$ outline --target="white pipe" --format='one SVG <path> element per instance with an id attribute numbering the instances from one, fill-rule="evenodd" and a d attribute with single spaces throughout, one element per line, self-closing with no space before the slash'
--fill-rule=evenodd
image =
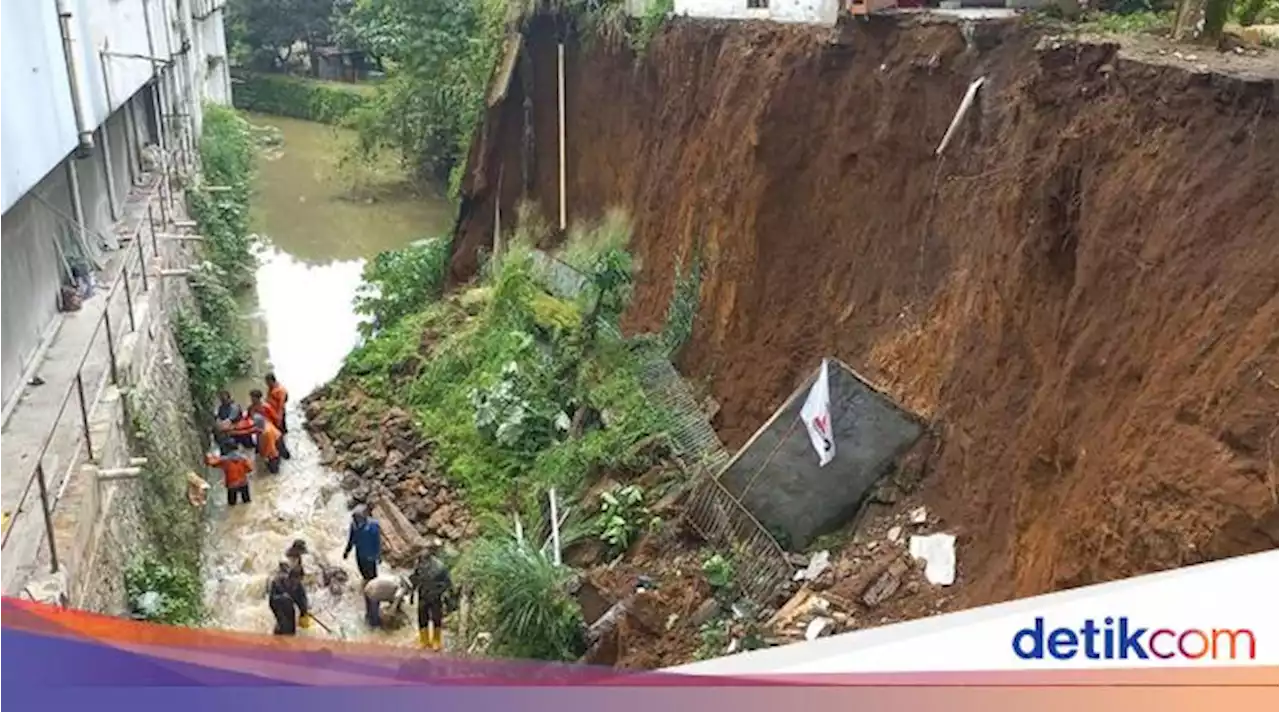
<path id="1" fill-rule="evenodd" d="M 985 77 L 980 77 L 971 83 L 945 135 L 935 151 L 935 156 L 940 156 L 948 145 L 966 113 L 972 104 L 978 90 L 985 81 Z"/>
<path id="2" fill-rule="evenodd" d="M 562 564 L 561 554 L 560 535 L 556 493 L 554 487 L 549 490 L 551 526 L 552 530 L 553 554 L 553 561 L 558 566 Z"/>
<path id="3" fill-rule="evenodd" d="M 565 63 L 564 46 L 562 42 L 558 47 L 558 90 L 559 112 L 559 224 L 562 231 L 566 229 L 567 225 L 566 197 L 565 193 L 566 183 L 565 106 Z"/>
<path id="4" fill-rule="evenodd" d="M 93 129 L 89 127 L 85 115 L 82 88 L 83 84 L 80 64 L 77 60 L 71 22 L 72 15 L 67 6 L 67 0 L 56 0 L 56 7 L 59 17 L 65 63 L 69 83 L 74 117 L 78 133 L 78 146 L 81 151 L 88 151 L 94 147 Z"/>

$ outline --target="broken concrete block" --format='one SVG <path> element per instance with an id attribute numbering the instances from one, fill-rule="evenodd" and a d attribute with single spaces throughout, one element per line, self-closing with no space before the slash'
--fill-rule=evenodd
<path id="1" fill-rule="evenodd" d="M 823 550 L 816 553 L 809 559 L 805 568 L 796 572 L 793 578 L 794 581 L 814 581 L 824 572 L 830 567 L 830 552 L 827 550 Z"/>
<path id="2" fill-rule="evenodd" d="M 912 536 L 909 545 L 909 552 L 914 559 L 922 559 L 926 562 L 925 575 L 928 581 L 937 585 L 949 586 L 954 583 L 956 563 L 955 552 L 955 536 L 948 534 L 936 534 L 927 536 Z"/>
<path id="3" fill-rule="evenodd" d="M 892 543 L 897 543 L 900 541 L 902 533 L 902 526 L 895 526 L 888 529 L 887 536 L 888 540 Z"/>
<path id="4" fill-rule="evenodd" d="M 928 518 L 928 512 L 926 507 L 921 506 L 913 509 L 910 513 L 910 522 L 913 524 L 924 524 Z"/>
<path id="5" fill-rule="evenodd" d="M 832 628 L 833 622 L 830 618 L 818 617 L 810 621 L 805 630 L 805 639 L 811 641 L 816 639 Z"/>

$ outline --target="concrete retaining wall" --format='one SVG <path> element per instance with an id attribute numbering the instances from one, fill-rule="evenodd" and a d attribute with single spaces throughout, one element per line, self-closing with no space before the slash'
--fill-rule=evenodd
<path id="1" fill-rule="evenodd" d="M 111 614 L 125 614 L 129 608 L 124 589 L 124 570 L 149 544 L 144 515 L 145 484 L 141 477 L 103 481 L 98 480 L 98 469 L 126 468 L 132 458 L 144 455 L 137 436 L 141 428 L 164 453 L 163 462 L 149 462 L 143 468 L 180 478 L 185 470 L 199 470 L 203 443 L 194 421 L 186 368 L 178 351 L 172 329 L 173 314 L 192 299 L 186 279 L 151 277 L 149 292 L 135 302 L 136 330 L 121 340 L 118 352 L 120 386 L 107 383 L 91 414 L 90 427 L 96 463 L 73 472 L 59 498 L 53 521 L 61 573 L 38 579 L 32 589 L 51 599 L 50 591 L 66 595 L 65 602 L 77 608 Z M 162 264 L 169 270 L 194 263 L 192 243 L 161 241 Z M 141 231 L 142 240 L 151 241 L 145 225 Z"/>

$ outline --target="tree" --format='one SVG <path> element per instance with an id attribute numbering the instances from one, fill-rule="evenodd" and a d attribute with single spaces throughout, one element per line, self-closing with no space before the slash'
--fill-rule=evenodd
<path id="1" fill-rule="evenodd" d="M 499 0 L 358 0 L 339 20 L 337 34 L 348 47 L 358 48 L 388 62 L 389 75 L 369 109 L 357 121 L 364 151 L 386 147 L 400 151 L 403 162 L 419 177 L 444 181 L 463 158 L 482 105 L 484 92 L 501 43 L 505 5 Z"/>
<path id="2" fill-rule="evenodd" d="M 1204 13 L 1204 24 L 1202 37 L 1209 40 L 1216 40 L 1221 38 L 1225 25 L 1231 12 L 1233 0 L 1207 0 Z"/>
<path id="3" fill-rule="evenodd" d="M 304 42 L 310 52 L 332 41 L 335 14 L 347 4 L 334 0 L 231 0 L 228 6 L 228 44 L 242 44 L 249 55 L 251 64 L 261 69 L 274 69 L 289 62 L 296 46 Z"/>

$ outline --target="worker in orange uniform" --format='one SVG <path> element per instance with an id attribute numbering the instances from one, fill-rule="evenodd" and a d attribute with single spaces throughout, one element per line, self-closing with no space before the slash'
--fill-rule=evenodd
<path id="1" fill-rule="evenodd" d="M 281 433 L 280 448 L 281 454 L 284 459 L 290 459 L 291 455 L 285 442 L 285 437 L 288 433 L 286 407 L 288 399 L 288 392 L 278 381 L 273 372 L 268 372 L 263 379 L 267 388 L 266 399 L 268 404 L 273 408 L 279 419 L 276 424 Z"/>
<path id="2" fill-rule="evenodd" d="M 240 502 L 247 504 L 251 502 L 250 495 L 249 476 L 253 469 L 253 464 L 251 459 L 238 451 L 231 444 L 224 444 L 221 449 L 221 455 L 207 454 L 205 460 L 207 465 L 221 469 L 224 475 L 224 482 L 227 492 L 228 506 L 236 506 L 238 497 Z"/>
<path id="3" fill-rule="evenodd" d="M 265 461 L 267 471 L 272 474 L 279 474 L 281 453 L 279 449 L 281 434 L 277 427 L 261 413 L 256 413 L 252 416 L 254 427 L 254 431 L 257 437 L 257 447 L 258 453 Z"/>
<path id="4" fill-rule="evenodd" d="M 260 415 L 266 420 L 273 425 L 278 434 L 275 445 L 281 457 L 288 459 L 290 455 L 283 441 L 283 412 L 279 410 L 269 401 L 265 400 L 261 390 L 255 389 L 250 391 L 251 402 L 248 411 L 254 416 Z"/>

